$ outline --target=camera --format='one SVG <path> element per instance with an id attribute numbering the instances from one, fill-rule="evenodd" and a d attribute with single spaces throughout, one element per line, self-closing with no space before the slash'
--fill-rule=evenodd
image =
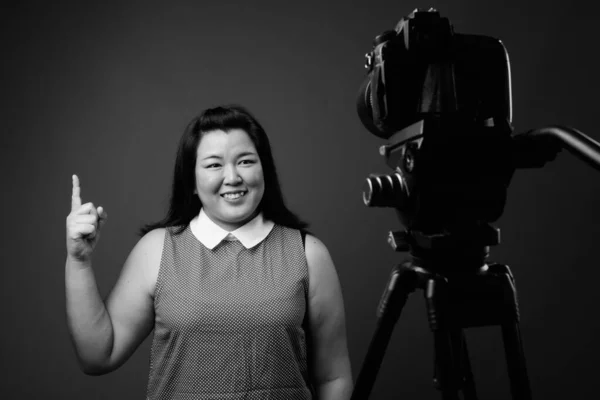
<path id="1" fill-rule="evenodd" d="M 514 171 L 514 166 L 510 158 L 512 125 L 512 105 L 509 61 L 507 51 L 500 40 L 487 36 L 455 33 L 449 21 L 432 8 L 426 11 L 417 9 L 397 23 L 394 30 L 386 31 L 376 37 L 372 49 L 366 56 L 367 75 L 359 90 L 357 109 L 360 120 L 371 133 L 389 141 L 379 149 L 392 173 L 368 176 L 363 196 L 364 204 L 375 207 L 394 207 L 404 227 L 428 234 L 468 229 L 497 220 L 503 212 L 507 189 Z"/>

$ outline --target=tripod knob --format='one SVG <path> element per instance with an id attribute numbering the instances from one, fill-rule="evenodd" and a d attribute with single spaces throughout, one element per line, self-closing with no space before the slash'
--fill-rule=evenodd
<path id="1" fill-rule="evenodd" d="M 410 250 L 410 246 L 408 240 L 408 235 L 406 231 L 390 231 L 388 235 L 387 241 L 394 250 L 398 252 L 405 252 Z"/>

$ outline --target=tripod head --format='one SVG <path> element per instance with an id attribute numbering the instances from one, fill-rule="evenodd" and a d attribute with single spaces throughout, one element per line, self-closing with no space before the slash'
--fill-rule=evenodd
<path id="1" fill-rule="evenodd" d="M 392 173 L 372 174 L 367 178 L 363 198 L 367 207 L 393 207 L 406 231 L 390 235 L 398 250 L 410 250 L 413 255 L 428 254 L 436 257 L 442 251 L 456 251 L 460 254 L 487 254 L 487 246 L 499 244 L 499 231 L 491 226 L 503 214 L 510 182 L 516 168 L 540 167 L 554 158 L 563 146 L 600 170 L 600 144 L 571 128 L 552 127 L 533 130 L 513 136 L 510 66 L 507 51 L 500 40 L 486 36 L 455 33 L 451 23 L 434 9 L 424 11 L 417 9 L 401 19 L 393 30 L 386 31 L 375 38 L 373 48 L 366 56 L 367 76 L 359 90 L 357 109 L 361 122 L 373 134 L 389 141 L 379 149 Z"/>

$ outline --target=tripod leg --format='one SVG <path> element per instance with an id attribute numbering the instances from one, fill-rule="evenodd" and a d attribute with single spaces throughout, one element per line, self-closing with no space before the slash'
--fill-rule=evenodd
<path id="1" fill-rule="evenodd" d="M 437 389 L 441 391 L 443 400 L 459 400 L 458 393 L 460 385 L 460 369 L 457 364 L 458 357 L 457 350 L 460 350 L 453 342 L 453 333 L 444 328 L 434 331 L 435 372 L 434 382 Z"/>
<path id="2" fill-rule="evenodd" d="M 520 332 L 518 321 L 511 323 L 502 324 L 502 331 L 511 390 L 512 400 L 531 400 L 532 394 L 527 373 L 525 359 Z"/>
<path id="3" fill-rule="evenodd" d="M 434 335 L 435 370 L 434 383 L 437 389 L 441 391 L 443 400 L 459 400 L 458 391 L 462 388 L 463 380 L 463 366 L 462 362 L 464 342 L 462 329 L 455 327 L 450 318 L 448 304 L 448 284 L 445 278 L 437 276 L 426 280 L 425 297 L 430 327 Z"/>
<path id="4" fill-rule="evenodd" d="M 477 400 L 477 392 L 475 389 L 475 381 L 473 378 L 473 372 L 471 369 L 471 362 L 469 359 L 469 353 L 467 349 L 467 342 L 463 331 L 459 331 L 459 337 L 456 337 L 456 332 L 453 336 L 452 341 L 454 349 L 452 352 L 459 357 L 458 365 L 454 367 L 457 371 L 461 371 L 462 375 L 456 376 L 453 379 L 457 380 L 457 385 L 457 391 L 462 383 L 462 391 L 465 400 Z M 437 377 L 437 364 L 441 362 L 436 363 L 436 376 L 434 377 L 434 381 L 438 389 L 441 390 L 441 386 Z"/>
<path id="5" fill-rule="evenodd" d="M 510 270 L 506 265 L 497 264 L 492 267 L 496 276 L 501 278 L 500 280 L 503 291 L 504 305 L 503 320 L 501 324 L 507 366 L 510 383 L 512 400 L 531 400 L 532 394 L 527 372 L 525 358 L 519 325 L 519 316 L 517 294 L 514 278 Z"/>
<path id="6" fill-rule="evenodd" d="M 462 357 L 463 384 L 464 385 L 463 390 L 465 400 L 477 400 L 477 396 L 476 392 L 474 379 L 472 371 L 465 336 L 463 331 L 461 337 L 462 349 L 461 353 Z"/>
<path id="7" fill-rule="evenodd" d="M 375 333 L 371 340 L 366 356 L 356 381 L 351 400 L 366 400 L 369 396 L 375 381 L 395 324 L 397 321 L 410 293 L 414 291 L 416 287 L 416 275 L 410 266 L 400 265 L 393 269 L 387 286 L 381 299 L 378 309 L 378 322 Z"/>

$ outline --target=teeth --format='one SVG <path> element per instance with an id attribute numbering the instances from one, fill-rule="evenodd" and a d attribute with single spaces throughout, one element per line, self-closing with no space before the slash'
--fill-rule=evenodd
<path id="1" fill-rule="evenodd" d="M 238 192 L 234 193 L 228 193 L 223 195 L 224 198 L 229 199 L 231 200 L 236 199 L 244 195 L 246 193 L 244 192 Z"/>

